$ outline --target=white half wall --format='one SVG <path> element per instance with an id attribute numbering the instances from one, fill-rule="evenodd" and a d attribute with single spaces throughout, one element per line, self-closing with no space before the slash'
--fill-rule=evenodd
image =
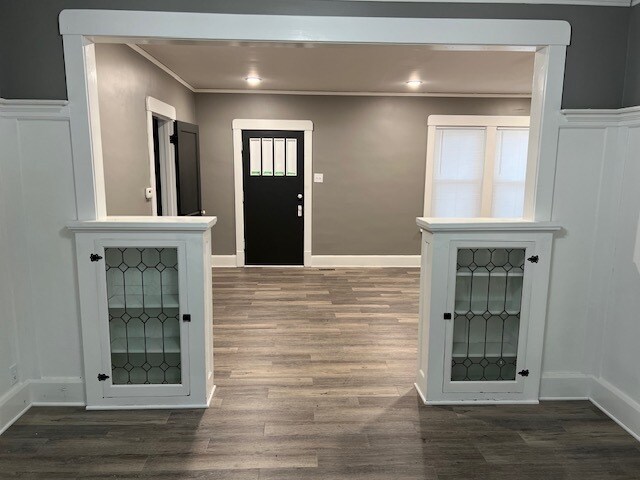
<path id="1" fill-rule="evenodd" d="M 0 316 L 0 432 L 18 414 L 34 402 L 84 402 L 84 390 L 77 387 L 81 384 L 82 366 L 74 250 L 71 237 L 63 226 L 76 217 L 68 108 L 63 101 L 8 101 L 0 99 L 0 218 L 0 298 L 2 309 Z M 12 386 L 8 368 L 17 365 L 18 383 Z"/>

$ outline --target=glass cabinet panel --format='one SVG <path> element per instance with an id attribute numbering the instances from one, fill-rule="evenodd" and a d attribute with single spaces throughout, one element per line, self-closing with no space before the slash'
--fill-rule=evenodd
<path id="1" fill-rule="evenodd" d="M 515 381 L 521 313 L 525 254 L 525 248 L 461 248 L 457 250 L 452 358 L 451 363 L 451 381 Z"/>
<path id="2" fill-rule="evenodd" d="M 178 384 L 182 382 L 179 304 L 178 249 L 174 247 L 166 248 L 126 248 L 106 247 L 105 259 L 112 385 Z"/>

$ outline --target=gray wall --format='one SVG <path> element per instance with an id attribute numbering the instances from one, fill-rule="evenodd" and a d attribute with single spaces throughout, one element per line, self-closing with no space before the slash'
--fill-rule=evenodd
<path id="1" fill-rule="evenodd" d="M 204 209 L 219 217 L 214 232 L 213 250 L 215 254 L 235 254 L 234 192 L 232 120 L 238 118 L 256 118 L 310 120 L 314 122 L 313 143 L 313 171 L 324 174 L 324 184 L 313 184 L 313 213 L 312 250 L 314 255 L 348 255 L 419 254 L 419 237 L 414 217 L 422 215 L 424 188 L 428 114 L 529 115 L 529 99 L 506 99 L 276 95 L 248 94 L 196 94 L 197 119 L 200 126 L 203 199 Z"/>
<path id="2" fill-rule="evenodd" d="M 623 107 L 640 105 L 640 3 L 631 8 L 631 12 L 628 42 L 627 62 L 627 66 L 624 89 Z"/>
<path id="3" fill-rule="evenodd" d="M 189 0 L 3 0 L 0 21 L 0 88 L 5 98 L 29 98 L 52 99 L 66 98 L 62 45 L 58 30 L 58 14 L 62 9 L 83 8 L 185 11 L 314 15 L 346 15 L 411 17 L 565 19 L 572 25 L 572 45 L 568 48 L 563 103 L 564 108 L 617 108 L 622 102 L 627 41 L 629 8 L 623 7 L 486 4 L 347 2 L 332 0 Z"/>
<path id="4" fill-rule="evenodd" d="M 100 44 L 96 47 L 97 71 L 106 192 L 107 211 L 108 215 L 150 215 L 152 211 L 152 202 L 145 199 L 143 189 L 149 185 L 150 173 L 146 108 L 146 96 L 152 96 L 175 107 L 178 120 L 195 123 L 195 95 L 189 90 L 132 49 L 124 45 Z"/>

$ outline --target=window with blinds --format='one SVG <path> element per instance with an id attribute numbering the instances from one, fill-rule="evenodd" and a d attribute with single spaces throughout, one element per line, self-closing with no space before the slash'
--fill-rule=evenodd
<path id="1" fill-rule="evenodd" d="M 431 159 L 427 175 L 432 176 L 426 181 L 428 200 L 425 215 L 436 217 L 459 218 L 489 217 L 502 218 L 522 218 L 524 209 L 529 129 L 524 127 L 503 127 L 490 124 L 483 126 L 477 120 L 473 126 L 437 126 L 430 134 L 430 140 L 434 144 L 429 146 Z"/>

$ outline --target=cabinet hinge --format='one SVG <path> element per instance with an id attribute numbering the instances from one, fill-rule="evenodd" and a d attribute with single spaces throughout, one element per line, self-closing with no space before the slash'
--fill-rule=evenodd
<path id="1" fill-rule="evenodd" d="M 539 259 L 538 255 L 534 255 L 526 259 L 532 263 L 538 263 Z"/>
<path id="2" fill-rule="evenodd" d="M 184 322 L 191 322 L 191 315 L 189 314 L 183 314 L 182 318 Z"/>
<path id="3" fill-rule="evenodd" d="M 171 144 L 177 145 L 178 141 L 178 137 L 177 133 L 175 133 L 171 135 L 170 134 L 169 139 Z"/>
<path id="4" fill-rule="evenodd" d="M 528 369 L 524 369 L 517 373 L 520 375 L 524 377 L 530 376 L 529 375 L 529 371 Z"/>
<path id="5" fill-rule="evenodd" d="M 105 374 L 100 373 L 97 377 L 99 381 L 104 381 L 109 378 L 111 377 Z"/>
<path id="6" fill-rule="evenodd" d="M 90 254 L 90 261 L 92 262 L 96 262 L 102 259 L 103 257 L 97 254 Z"/>

